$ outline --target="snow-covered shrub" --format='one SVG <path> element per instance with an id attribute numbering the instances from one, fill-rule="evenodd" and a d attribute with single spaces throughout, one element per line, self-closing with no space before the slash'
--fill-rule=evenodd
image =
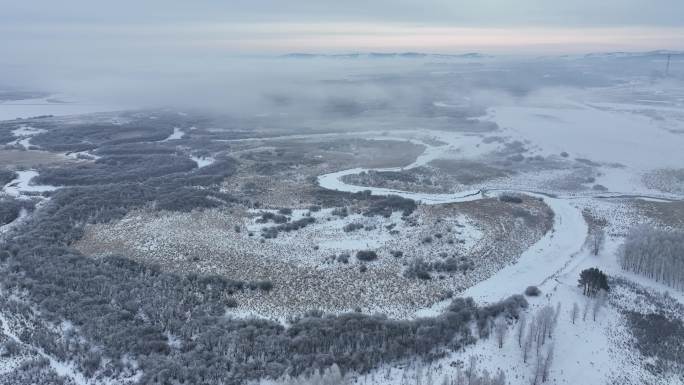
<path id="1" fill-rule="evenodd" d="M 431 266 L 421 258 L 416 258 L 411 261 L 409 265 L 404 272 L 403 275 L 408 278 L 416 278 L 424 280 L 428 280 L 431 279 L 430 270 L 431 270 Z"/>
<path id="2" fill-rule="evenodd" d="M 349 223 L 343 227 L 343 231 L 346 232 L 351 232 L 364 228 L 364 225 L 359 223 Z"/>
<path id="3" fill-rule="evenodd" d="M 403 211 L 402 216 L 408 216 L 416 209 L 417 205 L 413 200 L 394 195 L 391 195 L 386 197 L 379 197 L 373 200 L 368 210 L 363 213 L 364 216 L 371 216 L 380 215 L 386 217 L 390 217 L 393 212 L 398 211 Z"/>
<path id="4" fill-rule="evenodd" d="M 337 261 L 341 263 L 347 264 L 349 261 L 350 257 L 349 253 L 341 253 L 341 254 L 337 256 Z"/>
<path id="5" fill-rule="evenodd" d="M 378 256 L 376 252 L 371 250 L 361 250 L 356 253 L 356 258 L 361 261 L 372 261 L 377 260 Z"/>
<path id="6" fill-rule="evenodd" d="M 346 207 L 342 207 L 340 208 L 336 208 L 332 210 L 331 214 L 343 218 L 348 216 L 348 210 Z"/>
<path id="7" fill-rule="evenodd" d="M 541 290 L 536 286 L 528 286 L 525 290 L 525 295 L 530 296 L 538 296 L 541 294 Z"/>
<path id="8" fill-rule="evenodd" d="M 519 204 L 523 202 L 523 198 L 517 195 L 505 193 L 500 195 L 499 198 L 500 201 L 510 203 Z"/>
<path id="9" fill-rule="evenodd" d="M 271 221 L 278 224 L 286 223 L 289 219 L 284 215 L 277 214 L 270 212 L 263 212 L 260 218 L 255 221 L 258 223 L 266 223 L 270 221 Z"/>
<path id="10" fill-rule="evenodd" d="M 398 258 L 402 257 L 404 253 L 402 252 L 404 251 L 395 250 L 390 251 L 390 253 L 393 257 Z"/>

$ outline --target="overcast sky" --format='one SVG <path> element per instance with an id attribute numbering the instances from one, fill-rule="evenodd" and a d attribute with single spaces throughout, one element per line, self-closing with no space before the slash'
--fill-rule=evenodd
<path id="1" fill-rule="evenodd" d="M 146 0 L 142 1 L 124 0 L 109 2 L 86 0 L 41 1 L 1 0 L 2 9 L 0 20 L 4 23 L 88 23 L 95 22 L 110 25 L 118 25 L 128 23 L 216 23 L 241 21 L 246 22 L 282 22 L 299 23 L 340 21 L 347 22 L 410 23 L 457 27 L 467 26 L 484 27 L 503 27 L 523 25 L 542 26 L 590 26 L 594 27 L 615 26 L 683 26 L 684 1 L 676 0 L 487 0 L 301 0 L 212 0 L 198 1 L 176 0 Z"/>
<path id="2" fill-rule="evenodd" d="M 201 84 L 206 88 L 219 83 L 215 79 L 230 79 L 238 85 L 221 83 L 220 88 L 243 87 L 245 73 L 252 71 L 262 84 L 265 74 L 295 69 L 281 63 L 255 72 L 252 61 L 237 63 L 236 56 L 271 56 L 293 52 L 330 53 L 368 52 L 415 52 L 448 53 L 480 52 L 494 54 L 554 54 L 665 49 L 684 50 L 684 0 L 404 0 L 122 0 L 110 1 L 88 0 L 0 0 L 0 86 L 99 93 L 108 97 L 120 89 L 122 94 L 141 93 L 146 89 L 164 88 L 152 96 L 188 88 L 177 81 Z"/>
<path id="3" fill-rule="evenodd" d="M 0 49 L 18 57 L 31 56 L 40 50 L 57 53 L 100 54 L 109 48 L 126 52 L 168 52 L 219 51 L 223 53 L 265 54 L 298 51 L 332 52 L 347 51 L 427 51 L 453 53 L 468 51 L 503 52 L 583 52 L 601 50 L 684 49 L 684 0 L 674 0 L 366 0 L 216 0 L 194 1 L 183 0 L 105 1 L 81 0 L 0 0 Z"/>

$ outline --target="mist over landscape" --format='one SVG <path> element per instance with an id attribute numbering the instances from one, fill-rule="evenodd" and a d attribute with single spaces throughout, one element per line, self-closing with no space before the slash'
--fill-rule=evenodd
<path id="1" fill-rule="evenodd" d="M 31 384 L 89 385 L 142 384 L 350 385 L 684 384 L 684 27 L 682 3 L 674 0 L 552 3 L 540 0 L 504 1 L 252 1 L 202 2 L 160 1 L 99 3 L 80 0 L 19 2 L 0 1 L 0 385 Z"/>

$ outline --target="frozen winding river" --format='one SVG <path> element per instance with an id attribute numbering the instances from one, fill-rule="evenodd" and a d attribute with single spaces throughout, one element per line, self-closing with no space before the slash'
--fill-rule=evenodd
<path id="1" fill-rule="evenodd" d="M 540 284 L 570 264 L 569 261 L 580 252 L 584 244 L 587 232 L 587 225 L 579 209 L 571 203 L 571 199 L 561 198 L 553 198 L 537 192 L 525 192 L 523 193 L 543 199 L 554 212 L 554 227 L 520 256 L 515 263 L 507 266 L 489 278 L 467 289 L 463 294 L 469 296 L 482 303 L 494 302 L 514 294 L 522 293 L 527 286 Z M 374 169 L 356 168 L 322 175 L 317 178 L 320 186 L 327 189 L 353 193 L 363 191 L 370 191 L 372 195 L 396 195 L 426 204 L 441 204 L 471 201 L 487 198 L 489 194 L 483 190 L 464 191 L 451 194 L 432 194 L 354 185 L 343 182 L 342 177 L 368 171 L 400 171 L 423 165 L 436 157 L 438 149 L 445 146 L 435 147 L 428 145 L 425 152 L 412 164 L 403 168 L 394 168 Z M 428 315 L 448 304 L 448 301 L 443 301 L 417 315 Z"/>

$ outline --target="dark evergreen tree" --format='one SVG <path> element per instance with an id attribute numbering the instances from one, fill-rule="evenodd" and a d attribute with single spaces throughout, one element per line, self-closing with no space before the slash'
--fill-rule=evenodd
<path id="1" fill-rule="evenodd" d="M 587 296 L 594 296 L 601 290 L 609 291 L 609 287 L 608 282 L 607 275 L 597 268 L 590 268 L 582 271 L 578 282 L 578 286 L 583 288 L 583 294 Z"/>

